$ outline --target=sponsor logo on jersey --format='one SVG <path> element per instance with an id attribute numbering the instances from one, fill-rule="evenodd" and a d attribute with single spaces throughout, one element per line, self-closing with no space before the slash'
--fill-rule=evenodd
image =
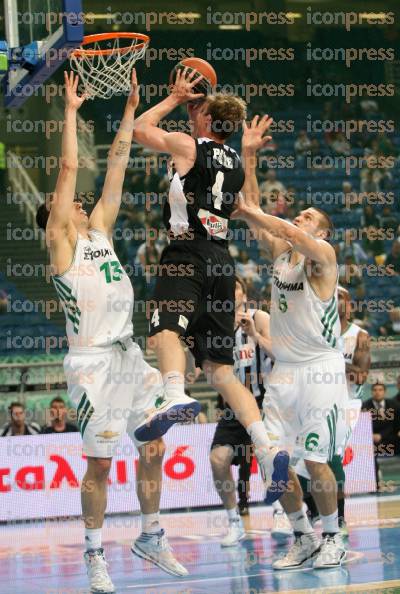
<path id="1" fill-rule="evenodd" d="M 225 239 L 227 234 L 228 228 L 228 219 L 221 217 L 203 209 L 199 209 L 198 214 L 199 218 L 205 229 L 206 229 L 210 236 Z"/>
<path id="2" fill-rule="evenodd" d="M 96 437 L 101 437 L 105 439 L 111 439 L 118 436 L 119 434 L 119 432 L 115 432 L 108 430 L 107 430 L 100 433 L 96 434 Z"/>
<path id="3" fill-rule="evenodd" d="M 291 283 L 289 283 L 279 280 L 278 276 L 274 275 L 273 280 L 274 278 L 274 284 L 277 288 L 281 290 L 292 291 L 304 291 L 303 282 Z"/>
<path id="4" fill-rule="evenodd" d="M 113 253 L 111 249 L 105 248 L 94 250 L 88 246 L 84 248 L 84 260 L 92 260 L 100 257 L 104 257 L 113 255 Z"/>

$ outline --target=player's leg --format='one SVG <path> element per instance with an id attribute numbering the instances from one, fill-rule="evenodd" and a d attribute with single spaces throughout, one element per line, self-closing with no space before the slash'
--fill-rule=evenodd
<path id="1" fill-rule="evenodd" d="M 288 366 L 278 362 L 274 366 L 272 371 L 269 375 L 263 403 L 263 418 L 264 424 L 273 445 L 286 449 L 292 453 L 295 447 L 296 439 L 300 429 L 300 420 L 297 410 L 297 404 L 299 388 L 296 367 Z M 279 500 L 286 514 L 295 535 L 295 541 L 287 553 L 273 563 L 273 568 L 280 570 L 300 568 L 311 563 L 312 558 L 319 546 L 319 542 L 309 522 L 303 505 L 301 488 L 295 471 L 289 466 L 289 476 L 288 489 Z"/>
<path id="2" fill-rule="evenodd" d="M 233 367 L 233 349 L 235 342 L 234 328 L 235 290 L 234 261 L 227 252 L 215 250 L 212 260 L 216 266 L 215 270 L 223 271 L 214 276 L 209 286 L 206 309 L 193 330 L 195 342 L 193 352 L 197 365 L 202 367 L 208 381 L 221 396 L 234 412 L 236 419 L 245 428 L 253 443 L 262 475 L 268 490 L 267 496 L 271 498 L 270 502 L 279 498 L 284 490 L 288 477 L 287 472 L 289 457 L 287 452 L 272 448 L 265 428 L 263 424 L 256 399 L 234 374 Z M 278 490 L 275 485 L 281 485 Z M 274 488 L 272 493 L 270 486 Z"/>
<path id="3" fill-rule="evenodd" d="M 120 347 L 113 347 L 101 354 L 75 353 L 66 357 L 64 365 L 70 399 L 77 410 L 77 421 L 82 436 L 83 452 L 87 457 L 87 470 L 82 482 L 81 494 L 82 510 L 85 526 L 85 538 L 86 550 L 84 556 L 92 592 L 115 592 L 114 587 L 108 574 L 101 537 L 105 510 L 107 503 L 107 480 L 114 451 L 125 431 L 126 425 L 126 416 L 121 413 L 126 405 L 122 394 L 122 399 L 115 396 L 121 396 L 120 384 L 115 383 L 113 373 L 119 372 Z"/>
<path id="4" fill-rule="evenodd" d="M 130 369 L 134 370 L 135 384 L 128 386 L 131 398 L 130 407 L 130 413 L 127 426 L 127 432 L 139 451 L 139 462 L 137 474 L 137 492 L 142 515 L 142 533 L 134 542 L 131 549 L 133 553 L 152 562 L 167 572 L 177 576 L 187 575 L 187 571 L 174 557 L 166 536 L 159 522 L 159 511 L 162 482 L 162 463 L 165 450 L 165 445 L 161 438 L 145 443 L 141 442 L 136 438 L 137 428 L 142 426 L 148 410 L 163 391 L 162 379 L 159 371 L 146 363 L 138 345 L 133 345 L 127 353 Z"/>
<path id="5" fill-rule="evenodd" d="M 289 489 L 280 497 L 280 502 L 286 514 L 292 528 L 295 538 L 294 544 L 292 545 L 287 554 L 273 563 L 273 568 L 277 570 L 288 570 L 300 568 L 310 564 L 319 550 L 320 542 L 313 529 L 308 518 L 305 507 L 303 505 L 303 493 L 296 473 L 292 467 L 289 467 Z"/>
<path id="6" fill-rule="evenodd" d="M 157 279 L 153 298 L 150 304 L 150 332 L 149 345 L 156 353 L 163 384 L 163 397 L 157 401 L 149 411 L 146 423 L 137 428 L 136 439 L 140 441 L 150 441 L 161 436 L 176 422 L 191 421 L 200 411 L 200 404 L 194 399 L 188 397 L 184 392 L 185 380 L 186 357 L 182 344 L 182 338 L 186 334 L 191 321 L 198 310 L 204 282 L 201 264 L 186 246 L 169 246 L 163 253 L 161 261 L 161 274 Z M 177 277 L 166 274 L 172 265 L 176 271 L 179 267 L 191 266 L 194 274 Z"/>
<path id="7" fill-rule="evenodd" d="M 166 535 L 160 524 L 160 504 L 162 481 L 162 463 L 165 450 L 165 445 L 161 438 L 139 447 L 139 461 L 137 471 L 136 489 L 141 511 L 142 531 L 140 535 L 134 542 L 131 550 L 140 557 L 150 561 L 172 575 L 181 576 L 188 575 L 188 571 L 174 558 L 172 551 L 168 544 Z"/>
<path id="8" fill-rule="evenodd" d="M 347 400 L 347 394 L 344 362 L 342 358 L 320 361 L 317 365 L 309 366 L 302 370 L 302 380 L 303 396 L 301 400 L 301 411 L 302 429 L 299 435 L 299 443 L 303 449 L 302 455 L 311 480 L 311 491 L 320 515 L 322 526 L 322 537 L 321 550 L 313 562 L 313 568 L 320 569 L 340 566 L 346 555 L 338 524 L 337 486 L 335 477 L 328 463 L 337 451 L 337 443 L 342 443 L 346 434 L 345 421 L 345 404 Z"/>
<path id="9" fill-rule="evenodd" d="M 81 496 L 82 512 L 85 528 L 85 541 L 86 551 L 84 556 L 91 588 L 91 592 L 95 593 L 110 592 L 114 592 L 115 590 L 107 571 L 107 566 L 102 545 L 102 528 L 104 521 L 104 515 L 107 504 L 107 481 L 112 462 L 112 458 L 87 457 L 87 469 L 82 481 L 81 488 Z"/>
<path id="10" fill-rule="evenodd" d="M 238 468 L 238 484 L 237 488 L 238 492 L 238 504 L 239 512 L 241 516 L 248 515 L 249 511 L 248 503 L 249 505 L 250 485 L 250 478 L 251 472 L 252 456 L 251 454 L 249 460 L 247 456 L 240 461 Z"/>
<path id="11" fill-rule="evenodd" d="M 238 511 L 236 497 L 236 488 L 231 469 L 231 465 L 246 461 L 251 455 L 251 445 L 249 437 L 243 426 L 235 419 L 230 417 L 234 413 L 229 409 L 224 409 L 224 415 L 217 425 L 210 451 L 210 459 L 215 487 L 220 497 L 228 516 L 228 531 L 221 543 L 222 546 L 235 546 L 245 535 L 243 524 Z"/>

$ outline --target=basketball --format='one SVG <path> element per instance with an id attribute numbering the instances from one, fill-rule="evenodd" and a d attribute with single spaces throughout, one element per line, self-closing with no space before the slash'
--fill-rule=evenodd
<path id="1" fill-rule="evenodd" d="M 208 94 L 211 92 L 212 88 L 216 86 L 217 82 L 217 76 L 214 69 L 210 63 L 203 59 L 195 57 L 185 58 L 177 64 L 171 72 L 169 83 L 172 84 L 175 82 L 176 74 L 178 70 L 183 70 L 186 66 L 189 70 L 194 70 L 205 77 L 199 83 L 194 88 L 194 92 Z"/>

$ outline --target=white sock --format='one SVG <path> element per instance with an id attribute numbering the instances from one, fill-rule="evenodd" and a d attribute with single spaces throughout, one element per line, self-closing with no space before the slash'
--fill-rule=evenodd
<path id="1" fill-rule="evenodd" d="M 154 534 L 160 532 L 161 528 L 159 521 L 159 512 L 149 514 L 141 514 L 142 526 L 142 532 L 150 534 Z"/>
<path id="2" fill-rule="evenodd" d="M 229 522 L 241 521 L 240 520 L 240 516 L 236 507 L 231 509 L 226 510 L 228 515 Z"/>
<path id="3" fill-rule="evenodd" d="M 306 514 L 302 507 L 299 511 L 290 513 L 287 514 L 289 520 L 294 531 L 295 532 L 299 532 L 304 534 L 308 534 L 313 533 L 313 529 L 310 523 Z"/>
<path id="4" fill-rule="evenodd" d="M 262 454 L 270 449 L 270 442 L 267 433 L 266 429 L 262 421 L 257 421 L 250 424 L 246 429 L 254 445 L 257 454 Z"/>
<path id="5" fill-rule="evenodd" d="M 279 500 L 276 501 L 272 503 L 272 508 L 274 512 L 284 512 L 283 508 L 279 501 Z"/>
<path id="6" fill-rule="evenodd" d="M 324 516 L 325 515 L 320 515 L 321 520 L 322 524 L 322 529 L 323 533 L 338 533 L 339 531 L 338 520 L 338 510 L 335 510 L 332 514 Z"/>
<path id="7" fill-rule="evenodd" d="M 102 532 L 101 528 L 99 529 L 89 529 L 85 528 L 85 541 L 86 551 L 98 549 L 102 547 Z"/>
<path id="8" fill-rule="evenodd" d="M 171 371 L 164 374 L 162 378 L 163 380 L 165 397 L 169 399 L 173 399 L 180 398 L 185 395 L 184 388 L 185 381 L 184 374 L 178 371 Z"/>

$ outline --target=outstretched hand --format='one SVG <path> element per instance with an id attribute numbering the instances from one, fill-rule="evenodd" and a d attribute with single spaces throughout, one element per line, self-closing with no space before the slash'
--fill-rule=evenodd
<path id="1" fill-rule="evenodd" d="M 175 96 L 181 104 L 189 101 L 193 101 L 204 97 L 204 93 L 194 93 L 193 90 L 196 85 L 204 78 L 202 75 L 196 76 L 198 73 L 193 69 L 189 74 L 186 66 L 183 70 L 179 69 L 178 68 L 175 81 L 171 88 L 171 94 Z"/>
<path id="2" fill-rule="evenodd" d="M 131 87 L 129 95 L 127 102 L 127 106 L 129 106 L 135 110 L 138 106 L 140 98 L 139 97 L 139 87 L 135 68 L 132 69 L 131 78 Z"/>
<path id="3" fill-rule="evenodd" d="M 68 73 L 69 72 L 64 71 L 65 91 L 65 98 L 66 106 L 70 108 L 78 110 L 86 99 L 88 97 L 86 93 L 79 97 L 77 94 L 77 90 L 79 82 L 79 77 L 72 72 Z"/>
<path id="4" fill-rule="evenodd" d="M 247 151 L 256 152 L 265 146 L 272 140 L 272 136 L 263 136 L 269 129 L 274 120 L 266 114 L 260 119 L 260 115 L 255 115 L 249 127 L 245 121 L 243 121 L 242 151 L 242 152 Z"/>

